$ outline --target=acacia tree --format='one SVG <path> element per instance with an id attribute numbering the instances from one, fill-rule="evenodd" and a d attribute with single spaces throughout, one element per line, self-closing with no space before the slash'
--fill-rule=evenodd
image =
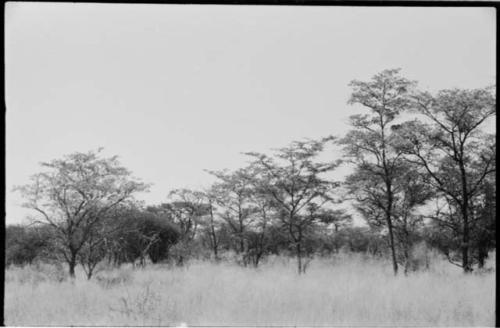
<path id="1" fill-rule="evenodd" d="M 243 168 L 233 172 L 225 171 L 208 171 L 220 180 L 212 186 L 212 193 L 217 204 L 223 210 L 222 217 L 231 228 L 238 241 L 239 247 L 236 249 L 238 253 L 244 255 L 246 251 L 245 243 L 247 230 L 250 223 L 253 218 L 252 216 L 257 210 L 252 201 L 252 197 L 253 191 L 250 179 L 249 168 Z M 246 266 L 246 261 L 243 262 Z"/>
<path id="2" fill-rule="evenodd" d="M 425 173 L 432 185 L 448 202 L 458 216 L 458 222 L 453 215 L 447 215 L 442 218 L 446 224 L 452 225 L 460 237 L 461 261 L 460 265 L 466 273 L 472 271 L 472 265 L 469 252 L 471 247 L 471 229 L 478 219 L 473 212 L 473 201 L 477 196 L 484 181 L 495 172 L 496 144 L 494 136 L 481 131 L 482 124 L 490 117 L 496 114 L 496 103 L 495 98 L 490 89 L 463 90 L 457 89 L 439 91 L 435 96 L 425 92 L 420 92 L 414 96 L 414 109 L 424 118 L 425 122 L 414 120 L 395 127 L 400 137 L 400 149 L 405 152 L 408 161 L 419 166 Z"/>
<path id="3" fill-rule="evenodd" d="M 206 214 L 207 210 L 206 205 L 204 202 L 205 195 L 201 191 L 197 191 L 188 189 L 175 189 L 169 193 L 169 197 L 173 201 L 160 205 L 163 210 L 171 216 L 174 221 L 179 227 L 181 232 L 181 240 L 192 241 L 196 235 L 200 217 Z"/>
<path id="4" fill-rule="evenodd" d="M 362 105 L 370 113 L 350 116 L 353 129 L 338 143 L 344 146 L 344 151 L 350 162 L 356 165 L 354 173 L 347 178 L 346 184 L 357 201 L 357 208 L 366 218 L 384 225 L 387 229 L 391 251 L 394 274 L 397 274 L 398 268 L 393 228 L 395 194 L 397 193 L 396 178 L 399 173 L 403 171 L 403 159 L 399 150 L 394 147 L 393 138 L 390 128 L 394 121 L 401 112 L 410 108 L 411 103 L 409 93 L 416 83 L 399 76 L 399 69 L 389 69 L 376 74 L 369 83 L 355 80 L 350 83 L 353 90 L 349 103 Z"/>
<path id="5" fill-rule="evenodd" d="M 260 187 L 264 184 L 258 181 L 259 174 L 251 169 L 248 171 L 252 174 L 248 177 L 252 182 L 251 200 L 254 205 L 253 218 L 249 240 L 249 247 L 248 256 L 256 268 L 259 264 L 260 260 L 268 249 L 271 237 L 269 233 L 270 228 L 274 226 L 277 213 L 275 203 L 266 193 L 267 192 Z"/>
<path id="6" fill-rule="evenodd" d="M 68 264 L 70 277 L 74 278 L 78 255 L 87 241 L 92 238 L 99 238 L 95 228 L 114 208 L 132 197 L 134 193 L 146 190 L 149 186 L 131 177 L 130 172 L 120 164 L 116 156 L 108 158 L 101 157 L 99 151 L 95 152 L 81 153 L 74 153 L 41 165 L 46 171 L 31 176 L 31 183 L 16 188 L 26 200 L 23 206 L 37 212 L 40 216 L 33 221 L 35 222 L 52 226 L 56 232 L 55 236 L 58 240 L 58 249 Z"/>
<path id="7" fill-rule="evenodd" d="M 226 170 L 222 171 L 207 171 L 216 177 L 220 180 L 212 186 L 211 193 L 219 208 L 224 211 L 219 215 L 226 223 L 236 237 L 239 244 L 236 249 L 242 256 L 243 264 L 246 265 L 251 262 L 256 268 L 266 251 L 270 240 L 268 230 L 273 223 L 276 212 L 273 201 L 261 187 L 259 169 L 252 165 L 245 167 L 232 172 Z"/>
<path id="8" fill-rule="evenodd" d="M 200 191 L 187 189 L 183 189 L 176 189 L 170 192 L 169 195 L 171 202 L 160 205 L 159 210 L 170 216 L 174 223 L 178 225 L 180 232 L 180 237 L 179 242 L 175 245 L 174 250 L 177 256 L 177 261 L 178 265 L 183 265 L 185 258 L 191 255 L 194 245 L 195 237 L 197 236 L 198 228 L 202 220 L 202 218 L 208 214 L 210 209 L 207 205 L 206 200 L 206 195 Z"/>
<path id="9" fill-rule="evenodd" d="M 293 244 L 298 261 L 298 270 L 299 274 L 305 273 L 305 267 L 302 262 L 305 233 L 315 222 L 316 216 L 310 215 L 308 209 L 311 204 L 315 204 L 318 209 L 327 203 L 332 201 L 331 192 L 336 185 L 322 176 L 323 174 L 331 171 L 338 166 L 338 162 L 331 162 L 325 163 L 316 161 L 317 156 L 322 152 L 326 143 L 332 140 L 331 136 L 322 140 L 298 141 L 294 142 L 288 147 L 277 149 L 272 157 L 264 154 L 256 153 L 245 153 L 255 159 L 252 164 L 255 169 L 254 177 L 259 189 L 265 192 L 277 208 L 279 212 L 279 219 L 288 232 Z"/>
<path id="10" fill-rule="evenodd" d="M 219 250 L 221 242 L 221 238 L 220 231 L 221 229 L 220 222 L 217 218 L 216 214 L 217 214 L 215 205 L 217 201 L 217 190 L 212 186 L 206 190 L 201 193 L 200 196 L 202 195 L 205 203 L 206 209 L 206 214 L 200 222 L 203 227 L 205 231 L 205 235 L 208 239 L 209 246 L 212 251 L 215 261 L 219 261 Z"/>

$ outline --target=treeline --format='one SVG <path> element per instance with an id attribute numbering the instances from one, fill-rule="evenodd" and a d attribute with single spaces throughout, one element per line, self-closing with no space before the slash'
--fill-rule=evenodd
<path id="1" fill-rule="evenodd" d="M 134 200 L 134 194 L 148 189 L 148 185 L 131 176 L 129 171 L 120 165 L 116 157 L 104 158 L 99 152 L 77 153 L 41 165 L 46 170 L 33 176 L 30 184 L 17 187 L 26 201 L 24 205 L 38 215 L 29 227 L 7 226 L 7 265 L 30 263 L 37 259 L 67 262 L 71 277 L 79 263 L 90 278 L 99 262 L 105 261 L 118 265 L 127 262 L 141 263 L 166 261 L 180 265 L 194 258 L 210 258 L 218 262 L 232 252 L 240 264 L 256 266 L 269 254 L 283 254 L 296 257 L 298 273 L 305 273 L 309 262 L 315 255 L 327 256 L 342 249 L 390 257 L 395 275 L 402 265 L 405 273 L 418 267 L 412 255 L 416 245 L 425 242 L 442 252 L 450 262 L 470 273 L 474 266 L 482 267 L 489 251 L 495 248 L 496 224 L 496 135 L 486 133 L 481 126 L 497 113 L 493 88 L 470 90 L 442 90 L 435 94 L 419 91 L 415 82 L 402 77 L 398 70 L 384 70 L 367 82 L 353 81 L 350 103 L 363 106 L 366 113 L 351 116 L 352 130 L 342 137 L 326 137 L 320 140 L 296 141 L 269 154 L 248 152 L 249 165 L 236 170 L 209 171 L 217 181 L 204 190 L 177 189 L 169 193 L 167 202 L 156 205 L 144 205 Z M 351 215 L 338 205 L 349 204 L 366 220 L 368 227 L 353 227 Z M 350 165 L 353 171 L 342 181 L 332 181 L 328 176 L 342 164 Z M 328 146 L 342 146 L 343 157 L 321 161 Z M 411 114 L 412 120 L 403 120 Z"/>

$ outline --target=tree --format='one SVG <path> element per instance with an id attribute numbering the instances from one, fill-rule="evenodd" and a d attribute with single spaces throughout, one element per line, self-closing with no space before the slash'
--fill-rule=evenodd
<path id="1" fill-rule="evenodd" d="M 353 129 L 338 143 L 344 146 L 345 153 L 352 163 L 356 165 L 355 170 L 346 180 L 346 185 L 357 202 L 357 209 L 369 220 L 383 225 L 387 228 L 391 251 L 394 275 L 398 273 L 398 267 L 393 227 L 394 214 L 394 199 L 397 192 L 396 179 L 399 173 L 403 172 L 403 159 L 399 150 L 394 147 L 393 138 L 390 128 L 399 114 L 410 108 L 411 102 L 409 94 L 416 83 L 399 76 L 399 69 L 392 69 L 383 71 L 373 77 L 371 81 L 365 82 L 355 80 L 350 83 L 353 90 L 349 103 L 362 105 L 369 110 L 369 114 L 355 115 L 350 117 Z"/>
<path id="2" fill-rule="evenodd" d="M 231 228 L 238 241 L 239 247 L 235 250 L 242 255 L 246 252 L 245 244 L 247 229 L 253 218 L 253 214 L 258 210 L 252 202 L 252 194 L 253 192 L 250 177 L 250 172 L 248 168 L 243 168 L 232 172 L 226 171 L 208 171 L 220 180 L 212 186 L 212 194 L 218 206 L 224 210 L 222 217 Z"/>
<path id="3" fill-rule="evenodd" d="M 275 208 L 272 200 L 261 187 L 262 183 L 259 180 L 259 169 L 251 165 L 231 172 L 227 170 L 221 171 L 208 171 L 220 180 L 212 186 L 211 193 L 218 207 L 224 211 L 220 215 L 230 229 L 237 242 L 235 249 L 241 256 L 243 264 L 246 265 L 251 262 L 256 268 L 266 252 L 269 241 L 269 237 L 268 230 L 276 214 Z"/>
<path id="4" fill-rule="evenodd" d="M 325 138 L 321 140 L 297 141 L 284 148 L 277 149 L 272 157 L 264 154 L 256 153 L 245 153 L 255 159 L 252 164 L 255 169 L 254 177 L 259 189 L 266 193 L 278 210 L 279 219 L 287 230 L 292 241 L 298 261 L 298 270 L 299 274 L 305 273 L 305 267 L 302 262 L 305 234 L 314 224 L 317 217 L 308 212 L 309 205 L 316 204 L 317 210 L 329 202 L 333 201 L 331 193 L 336 184 L 326 179 L 322 175 L 331 171 L 338 166 L 338 162 L 331 163 L 316 162 L 316 157 L 322 152 L 326 143 L 332 140 L 332 138 Z"/>
<path id="5" fill-rule="evenodd" d="M 187 257 L 188 257 L 192 254 L 194 243 L 198 228 L 201 222 L 203 217 L 209 214 L 210 209 L 206 202 L 206 196 L 203 192 L 189 189 L 177 189 L 169 192 L 169 198 L 173 201 L 160 205 L 160 209 L 172 218 L 174 223 L 179 227 L 180 233 L 180 238 L 178 242 L 175 246 L 175 251 L 178 265 L 182 265 Z"/>
<path id="6" fill-rule="evenodd" d="M 217 192 L 212 186 L 209 190 L 204 193 L 208 204 L 208 217 L 203 223 L 205 227 L 206 231 L 206 235 L 208 236 L 209 245 L 213 253 L 215 261 L 219 261 L 219 249 L 221 240 L 220 231 L 220 223 L 216 220 L 215 211 L 215 204 L 217 201 Z"/>
<path id="7" fill-rule="evenodd" d="M 490 89 L 463 90 L 457 89 L 439 91 L 435 96 L 425 92 L 417 93 L 413 98 L 413 105 L 416 111 L 425 121 L 414 120 L 394 127 L 399 137 L 399 147 L 407 156 L 406 160 L 418 166 L 424 171 L 435 190 L 443 197 L 452 208 L 452 212 L 442 218 L 444 224 L 452 227 L 460 235 L 461 262 L 464 272 L 472 271 L 472 265 L 469 253 L 471 249 L 471 230 L 479 218 L 473 214 L 473 201 L 477 196 L 484 181 L 495 172 L 496 144 L 494 136 L 481 131 L 481 125 L 490 117 L 496 114 L 496 103 L 495 98 Z M 453 213 L 458 216 L 458 221 L 454 219 Z M 435 221 L 441 219 L 434 217 Z"/>
<path id="8" fill-rule="evenodd" d="M 188 189 L 177 189 L 170 192 L 168 197 L 173 200 L 170 202 L 160 206 L 171 216 L 175 223 L 179 226 L 183 240 L 187 240 L 189 241 L 193 240 L 196 234 L 199 222 L 199 218 L 207 213 L 208 210 L 204 201 L 205 195 L 201 192 Z"/>
<path id="9" fill-rule="evenodd" d="M 262 181 L 258 180 L 260 176 L 258 170 L 254 171 L 255 168 L 249 168 L 250 175 L 248 177 L 252 184 L 251 196 L 251 200 L 253 204 L 253 217 L 248 235 L 248 244 L 247 256 L 252 262 L 255 268 L 258 266 L 261 259 L 268 250 L 271 239 L 270 228 L 275 226 L 276 218 L 279 212 L 275 205 L 275 201 L 267 195 L 265 188 L 261 187 L 267 185 Z"/>
<path id="10" fill-rule="evenodd" d="M 149 186 L 129 176 L 130 172 L 120 164 L 116 156 L 108 158 L 100 156 L 99 151 L 91 152 L 85 153 L 74 153 L 41 165 L 46 171 L 31 176 L 31 183 L 16 188 L 26 200 L 24 206 L 35 211 L 40 216 L 33 222 L 51 225 L 55 230 L 59 245 L 58 250 L 63 256 L 69 267 L 69 275 L 74 279 L 78 256 L 87 241 L 91 238 L 100 238 L 95 235 L 96 227 L 117 206 L 130 199 L 134 193 L 146 190 Z"/>
<path id="11" fill-rule="evenodd" d="M 179 241 L 180 237 L 180 230 L 170 221 L 168 217 L 164 217 L 146 212 L 141 212 L 141 220 L 138 233 L 143 240 L 142 244 L 147 246 L 143 248 L 143 252 L 146 252 L 153 263 L 156 263 L 169 258 L 169 249 Z"/>
<path id="12" fill-rule="evenodd" d="M 180 232 L 178 227 L 174 224 L 169 216 L 159 210 L 159 206 L 148 206 L 145 210 L 139 207 L 125 207 L 116 211 L 114 218 L 108 225 L 110 232 L 105 239 L 103 244 L 106 249 L 108 260 L 118 265 L 125 262 L 130 262 L 134 263 L 138 260 L 140 265 L 144 266 L 148 256 L 153 264 L 168 259 L 170 249 L 176 244 L 180 237 Z"/>

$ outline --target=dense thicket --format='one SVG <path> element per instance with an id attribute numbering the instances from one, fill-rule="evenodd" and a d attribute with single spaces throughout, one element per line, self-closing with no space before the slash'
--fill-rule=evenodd
<path id="1" fill-rule="evenodd" d="M 30 184 L 18 187 L 26 201 L 25 206 L 38 215 L 29 226 L 8 226 L 6 232 L 6 264 L 22 265 L 38 261 L 58 261 L 67 263 L 72 277 L 76 265 L 80 264 L 90 279 L 100 263 L 118 265 L 128 262 L 138 264 L 165 262 L 181 265 L 192 259 L 234 260 L 244 266 L 257 266 L 271 253 L 296 257 L 298 273 L 304 274 L 313 256 L 329 256 L 342 250 L 390 258 L 396 275 L 400 266 L 406 273 L 419 267 L 414 254 L 423 243 L 433 247 L 466 272 L 483 267 L 489 252 L 496 247 L 496 136 L 483 127 L 496 113 L 496 102 L 492 88 L 473 90 L 443 90 L 434 94 L 419 91 L 416 83 L 401 76 L 399 70 L 385 70 L 368 81 L 353 81 L 350 103 L 365 111 L 351 117 L 352 129 L 344 136 L 331 136 L 318 140 L 295 141 L 268 154 L 249 152 L 250 162 L 244 168 L 207 172 L 215 177 L 215 182 L 204 190 L 176 189 L 171 192 L 164 203 L 145 206 L 134 201 L 134 194 L 146 190 L 148 186 L 135 178 L 114 158 L 104 158 L 98 152 L 76 153 L 42 165 L 45 170 L 33 176 Z M 331 174 L 342 164 L 350 166 L 351 172 L 341 181 L 331 181 Z M 326 150 L 340 145 L 344 152 L 342 157 L 334 158 Z M 366 225 L 354 224 L 354 215 L 364 219 Z"/>

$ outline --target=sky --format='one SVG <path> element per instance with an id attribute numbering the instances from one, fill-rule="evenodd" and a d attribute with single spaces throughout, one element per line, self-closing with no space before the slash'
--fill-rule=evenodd
<path id="1" fill-rule="evenodd" d="M 118 155 L 122 164 L 144 181 L 153 184 L 150 192 L 137 197 L 152 205 L 165 201 L 170 190 L 177 188 L 204 188 L 215 179 L 203 170 L 235 169 L 244 166 L 248 158 L 241 153 L 250 151 L 267 152 L 272 148 L 285 146 L 294 140 L 342 134 L 349 130 L 348 117 L 363 110 L 348 103 L 351 79 L 366 80 L 386 68 L 401 68 L 404 77 L 419 81 L 420 88 L 433 92 L 448 88 L 478 88 L 495 84 L 496 21 L 494 8 L 330 7 L 215 5 L 166 5 L 6 2 L 5 15 L 6 140 L 6 224 L 21 223 L 32 212 L 21 207 L 22 199 L 12 188 L 29 182 L 30 175 L 40 171 L 39 163 L 62 157 L 66 154 L 104 148 L 104 155 Z M 341 158 L 338 152 L 330 151 L 331 160 Z M 336 173 L 340 176 L 350 169 L 343 167 Z"/>

